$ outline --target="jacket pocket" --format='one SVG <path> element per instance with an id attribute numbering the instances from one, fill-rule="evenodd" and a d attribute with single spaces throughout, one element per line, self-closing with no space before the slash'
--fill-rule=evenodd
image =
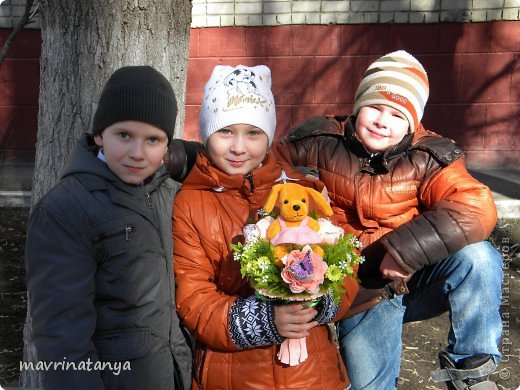
<path id="1" fill-rule="evenodd" d="M 138 328 L 134 329 L 127 329 L 101 332 L 94 335 L 93 340 L 99 355 L 100 361 L 124 361 L 139 358 L 143 356 L 149 352 L 151 343 L 151 334 L 149 328 Z"/>
<path id="2" fill-rule="evenodd" d="M 143 236 L 145 232 L 139 228 L 136 218 L 125 217 L 127 218 L 119 218 L 97 225 L 90 234 L 90 239 L 94 246 L 96 253 L 96 257 L 99 263 L 102 263 L 110 258 L 120 256 L 128 253 L 135 248 L 143 245 L 144 240 Z"/>

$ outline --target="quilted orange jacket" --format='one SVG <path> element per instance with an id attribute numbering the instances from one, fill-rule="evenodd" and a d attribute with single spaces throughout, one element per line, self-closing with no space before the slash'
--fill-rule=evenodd
<path id="1" fill-rule="evenodd" d="M 311 118 L 290 132 L 276 147 L 276 154 L 288 164 L 317 168 L 321 180 L 327 187 L 337 221 L 346 231 L 355 233 L 364 245 L 363 254 L 367 260 L 360 266 L 359 275 L 366 287 L 380 287 L 383 281 L 379 279 L 379 265 L 384 253 L 389 252 L 404 270 L 411 273 L 443 259 L 470 244 L 487 239 L 496 223 L 496 208 L 489 188 L 472 177 L 466 169 L 462 150 L 452 141 L 425 129 L 422 125 L 412 134 L 405 136 L 401 143 L 383 153 L 370 154 L 357 138 L 354 131 L 355 117 L 322 117 Z"/>
<path id="2" fill-rule="evenodd" d="M 199 153 L 196 163 L 175 199 L 174 208 L 174 251 L 177 311 L 184 324 L 196 339 L 193 388 L 217 389 L 340 389 L 347 386 L 348 381 L 344 367 L 328 326 L 323 325 L 313 328 L 306 340 L 309 356 L 307 360 L 294 367 L 282 365 L 276 357 L 279 345 L 273 344 L 247 349 L 235 343 L 230 332 L 230 313 L 236 300 L 250 297 L 253 293 L 247 281 L 241 278 L 239 263 L 233 260 L 230 243 L 235 243 L 242 238 L 242 228 L 247 221 L 263 204 L 272 186 L 282 173 L 282 167 L 270 152 L 261 167 L 257 168 L 247 177 L 239 175 L 226 175 L 211 164 L 203 153 Z M 348 308 L 358 290 L 358 284 L 352 280 L 346 284 L 347 293 L 335 318 L 341 318 Z M 304 178 L 298 173 L 285 169 L 289 177 Z"/>

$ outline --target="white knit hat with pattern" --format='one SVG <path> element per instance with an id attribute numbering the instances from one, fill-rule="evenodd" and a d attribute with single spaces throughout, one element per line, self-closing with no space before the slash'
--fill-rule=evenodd
<path id="1" fill-rule="evenodd" d="M 276 115 L 274 98 L 271 89 L 271 73 L 269 68 L 264 65 L 249 67 L 241 65 L 234 67 L 221 65 L 217 65 L 214 69 L 209 80 L 205 85 L 204 94 L 199 117 L 199 131 L 201 139 L 204 145 L 213 133 L 227 126 L 235 124 L 247 124 L 257 127 L 267 134 L 270 146 L 273 141 L 276 125 Z"/>
<path id="2" fill-rule="evenodd" d="M 361 81 L 355 96 L 354 115 L 357 115 L 362 106 L 382 104 L 390 106 L 404 113 L 410 125 L 409 132 L 413 133 L 422 118 L 429 93 L 429 85 L 426 71 L 415 57 L 403 50 L 399 50 L 385 55 L 379 58 L 368 67 Z"/>

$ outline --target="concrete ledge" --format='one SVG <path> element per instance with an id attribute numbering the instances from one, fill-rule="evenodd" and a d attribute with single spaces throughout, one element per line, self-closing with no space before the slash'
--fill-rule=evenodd
<path id="1" fill-rule="evenodd" d="M 495 200 L 495 204 L 497 209 L 498 218 L 503 219 L 520 219 L 520 200 L 516 199 L 498 199 L 500 200 Z"/>
<path id="2" fill-rule="evenodd" d="M 17 207 L 28 208 L 31 206 L 31 202 L 32 192 L 30 191 L 0 191 L 0 207 Z"/>

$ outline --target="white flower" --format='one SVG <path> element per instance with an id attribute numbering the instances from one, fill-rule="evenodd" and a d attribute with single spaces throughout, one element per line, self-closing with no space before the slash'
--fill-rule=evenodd
<path id="1" fill-rule="evenodd" d="M 359 249 L 363 247 L 363 244 L 354 236 L 352 236 L 350 241 L 353 246 Z"/>
<path id="2" fill-rule="evenodd" d="M 248 243 L 254 241 L 259 237 L 256 227 L 254 224 L 248 224 L 243 227 L 243 233 L 245 242 Z"/>
<path id="3" fill-rule="evenodd" d="M 262 272 L 264 272 L 269 269 L 270 265 L 269 259 L 266 257 L 264 256 L 258 259 L 258 266 Z"/>
<path id="4" fill-rule="evenodd" d="M 344 235 L 344 231 L 342 228 L 331 223 L 331 221 L 325 218 L 320 218 L 317 220 L 320 226 L 320 229 L 318 233 L 322 239 L 322 244 L 326 244 L 331 245 L 336 244 L 340 238 Z"/>

